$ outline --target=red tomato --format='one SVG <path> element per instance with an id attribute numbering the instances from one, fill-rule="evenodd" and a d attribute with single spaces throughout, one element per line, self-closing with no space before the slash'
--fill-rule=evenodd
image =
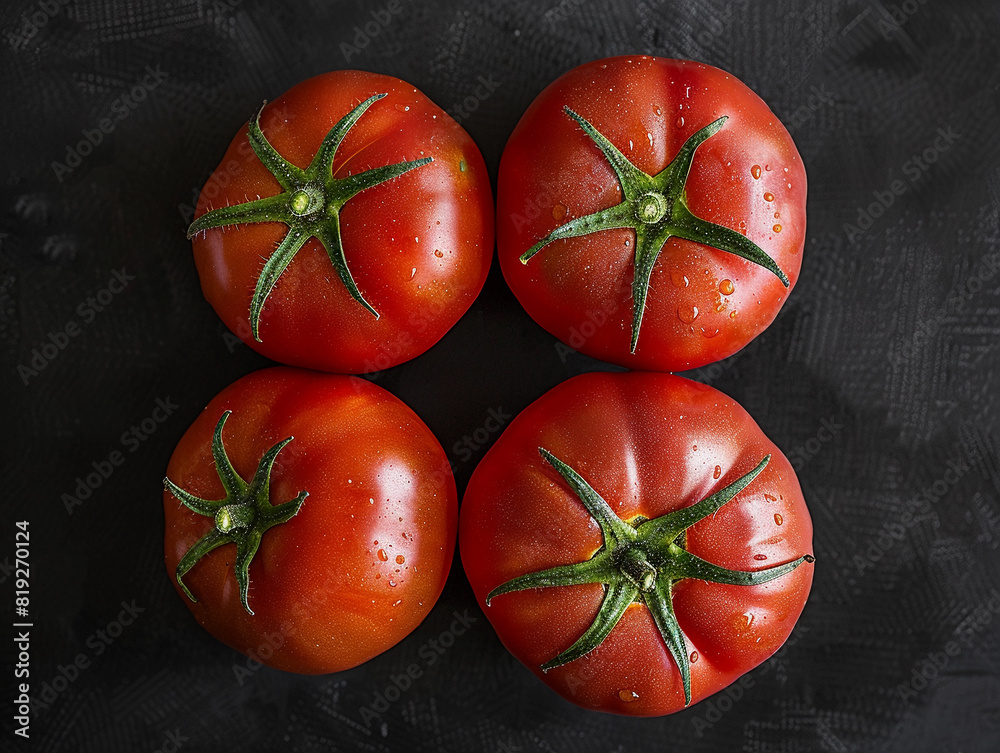
<path id="1" fill-rule="evenodd" d="M 457 495 L 447 458 L 432 432 L 405 404 L 384 390 L 362 379 L 278 367 L 258 371 L 235 382 L 213 399 L 180 440 L 167 468 L 165 558 L 172 582 L 199 623 L 224 643 L 278 669 L 309 674 L 334 672 L 354 667 L 395 645 L 421 623 L 441 593 L 452 561 L 457 515 Z M 239 479 L 228 481 L 237 493 L 226 495 L 227 458 Z M 240 565 L 249 562 L 248 578 L 240 580 Z M 196 512 L 178 500 L 203 509 Z M 205 502 L 227 498 L 227 504 Z M 268 458 L 273 464 L 268 483 Z"/>
<path id="2" fill-rule="evenodd" d="M 772 655 L 789 635 L 804 606 L 812 582 L 811 521 L 795 475 L 788 461 L 737 403 L 711 387 L 667 374 L 625 373 L 578 375 L 550 391 L 518 415 L 475 470 L 464 497 L 460 525 L 461 558 L 476 595 L 506 648 L 559 694 L 582 707 L 639 716 L 668 714 L 717 692 Z M 683 674 L 690 677 L 688 701 Z"/>
<path id="3" fill-rule="evenodd" d="M 476 298 L 487 276 L 493 249 L 493 207 L 488 175 L 482 157 L 468 134 L 446 113 L 411 85 L 393 77 L 357 71 L 337 71 L 303 81 L 267 107 L 238 133 L 200 197 L 190 235 L 204 295 L 228 327 L 256 351 L 283 363 L 345 373 L 374 372 L 413 358 L 431 347 L 453 326 Z"/>
<path id="4" fill-rule="evenodd" d="M 504 150 L 498 177 L 498 250 L 504 277 L 526 310 L 541 326 L 572 347 L 594 357 L 637 369 L 680 370 L 702 366 L 733 354 L 769 326 L 799 276 L 806 226 L 806 174 L 792 138 L 762 100 L 732 75 L 704 64 L 636 55 L 599 60 L 571 70 L 546 88 L 523 115 Z"/>

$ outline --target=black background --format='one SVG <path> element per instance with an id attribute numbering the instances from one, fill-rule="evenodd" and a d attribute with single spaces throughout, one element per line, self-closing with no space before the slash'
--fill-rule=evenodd
<path id="1" fill-rule="evenodd" d="M 83 653 L 90 665 L 31 720 L 31 749 L 46 751 L 155 751 L 179 735 L 183 750 L 550 751 L 994 751 L 1000 749 L 1000 616 L 990 610 L 1000 563 L 1000 486 L 997 449 L 1000 167 L 998 6 L 990 0 L 847 1 L 507 2 L 401 1 L 387 26 L 347 60 L 343 47 L 384 3 L 77 0 L 6 1 L 0 27 L 0 77 L 4 92 L 0 209 L 0 342 L 3 407 L 0 566 L 3 624 L 13 622 L 14 521 L 31 521 L 32 694 Z M 753 686 L 662 719 L 634 720 L 581 711 L 550 692 L 503 649 L 474 602 L 457 559 L 438 607 L 405 642 L 352 672 L 305 678 L 263 668 L 238 683 L 233 671 L 244 660 L 196 626 L 163 567 L 161 480 L 172 447 L 199 411 L 221 388 L 267 361 L 232 341 L 201 294 L 185 232 L 186 209 L 251 111 L 299 81 L 334 68 L 358 68 L 401 76 L 447 109 L 474 93 L 481 75 L 500 83 L 463 121 L 494 175 L 505 140 L 525 108 L 543 87 L 572 66 L 626 52 L 696 59 L 724 68 L 753 87 L 790 128 L 809 172 L 809 230 L 801 280 L 775 324 L 741 354 L 693 374 L 737 398 L 796 463 L 815 524 L 816 579 L 792 644 L 749 676 Z M 610 367 L 575 354 L 566 357 L 516 303 L 495 264 L 485 289 L 467 316 L 430 352 L 377 378 L 428 422 L 455 461 L 460 492 L 485 448 L 463 463 L 453 447 L 485 424 L 490 408 L 513 414 L 569 375 Z M 360 712 L 450 624 L 457 609 L 478 619 L 377 721 L 367 727 Z M 145 74 L 148 65 L 168 76 L 69 174 L 52 168 Z M 61 496 L 117 448 L 126 461 L 70 515 Z M 45 341 L 72 321 L 82 329 L 36 376 L 17 371 Z M 76 311 L 123 267 L 135 280 L 89 323 Z M 132 453 L 120 435 L 152 414 L 158 397 L 180 406 Z M 899 179 L 903 189 L 868 229 L 851 238 L 844 229 Z M 98 655 L 96 635 L 133 599 L 142 614 Z M 28 748 L 12 733 L 13 692 L 3 697 L 3 750 Z M 13 675 L 12 626 L 0 628 L 4 680 Z M 928 151 L 926 171 L 911 160 Z"/>

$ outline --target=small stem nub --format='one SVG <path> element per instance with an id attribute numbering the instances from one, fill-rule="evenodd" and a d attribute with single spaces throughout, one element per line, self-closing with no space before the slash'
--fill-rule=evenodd
<path id="1" fill-rule="evenodd" d="M 646 224 L 654 224 L 663 219 L 667 212 L 668 207 L 666 199 L 662 194 L 655 192 L 650 192 L 639 197 L 636 211 L 637 219 Z"/>
<path id="2" fill-rule="evenodd" d="M 215 516 L 216 525 L 219 531 L 223 533 L 227 533 L 233 530 L 246 527 L 253 523 L 256 517 L 256 511 L 250 506 L 243 504 L 232 504 L 225 505 L 219 509 Z"/>
<path id="3" fill-rule="evenodd" d="M 621 558 L 617 563 L 622 572 L 643 592 L 647 592 L 652 589 L 656 579 L 657 572 L 641 550 L 631 547 L 622 553 Z"/>

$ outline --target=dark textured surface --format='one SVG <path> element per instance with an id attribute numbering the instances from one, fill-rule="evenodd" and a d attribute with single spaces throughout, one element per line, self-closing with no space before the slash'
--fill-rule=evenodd
<path id="1" fill-rule="evenodd" d="M 996 446 L 1000 319 L 1000 79 L 1000 10 L 992 0 L 827 1 L 511 2 L 401 1 L 393 21 L 348 61 L 341 48 L 380 3 L 78 0 L 66 3 L 8 0 L 0 26 L 0 79 L 5 97 L 0 185 L 0 377 L 3 393 L 0 655 L 5 690 L 12 675 L 13 521 L 31 521 L 33 695 L 82 654 L 89 663 L 31 722 L 32 750 L 86 752 L 171 750 L 171 734 L 183 738 L 181 751 L 547 751 L 995 751 L 1000 749 L 1000 596 L 1000 479 Z M 791 643 L 735 699 L 718 697 L 671 718 L 631 720 L 580 711 L 554 695 L 505 652 L 475 605 L 457 559 L 441 602 L 404 643 L 358 669 L 328 677 L 300 677 L 263 669 L 238 682 L 233 670 L 245 661 L 198 628 L 171 587 L 163 567 L 160 480 L 174 444 L 200 409 L 221 387 L 267 362 L 231 340 L 200 292 L 185 232 L 185 212 L 233 135 L 258 103 L 323 70 L 354 67 L 400 76 L 446 108 L 474 93 L 480 75 L 500 84 L 462 123 L 480 145 L 493 176 L 506 138 L 529 101 L 549 82 L 573 65 L 608 55 L 639 52 L 701 60 L 729 70 L 755 89 L 789 126 L 810 173 L 809 234 L 800 284 L 774 325 L 744 352 L 695 374 L 738 399 L 795 462 L 814 518 L 817 565 L 814 591 Z M 484 447 L 465 463 L 452 446 L 484 425 L 491 407 L 513 413 L 568 376 L 604 366 L 578 355 L 563 359 L 548 336 L 519 308 L 495 265 L 485 290 L 468 315 L 431 352 L 378 378 L 424 418 L 456 460 L 461 491 Z M 59 175 L 52 167 L 142 79 L 147 65 L 167 75 L 72 172 Z M 69 516 L 60 497 L 117 448 L 126 461 Z M 81 331 L 26 385 L 17 368 L 70 321 Z M 361 713 L 413 661 L 425 671 L 370 727 Z M 465 609 L 477 620 L 432 666 L 419 653 Z M 868 230 L 850 238 L 845 227 L 899 179 L 905 188 Z M 151 415 L 158 398 L 179 406 L 145 441 L 123 446 L 120 434 Z M 123 267 L 135 279 L 91 320 L 78 310 Z M 99 636 L 132 600 L 143 610 L 108 646 Z M 4 690 L 2 750 L 28 749 L 11 731 L 13 692 Z M 945 150 L 934 146 L 939 128 L 956 134 Z M 910 159 L 927 149 L 935 160 L 922 171 Z"/>

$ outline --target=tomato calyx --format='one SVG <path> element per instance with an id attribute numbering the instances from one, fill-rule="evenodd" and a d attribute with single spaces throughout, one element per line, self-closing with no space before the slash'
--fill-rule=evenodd
<path id="1" fill-rule="evenodd" d="M 283 191 L 277 195 L 211 210 L 193 222 L 187 232 L 188 239 L 208 229 L 251 223 L 282 222 L 288 226 L 289 232 L 267 260 L 257 280 L 250 307 L 250 324 L 253 338 L 260 343 L 259 320 L 265 301 L 281 275 L 297 253 L 310 238 L 316 237 L 324 247 L 336 272 L 352 297 L 378 319 L 380 314 L 362 295 L 348 267 L 341 237 L 340 211 L 347 202 L 359 193 L 434 161 L 431 157 L 397 163 L 371 169 L 339 179 L 333 177 L 332 165 L 341 141 L 370 106 L 387 95 L 383 93 L 372 96 L 354 108 L 329 131 L 308 167 L 302 169 L 285 160 L 266 139 L 258 122 L 264 106 L 250 119 L 248 135 L 250 144 L 258 158 L 277 180 Z"/>
<path id="2" fill-rule="evenodd" d="M 684 636 L 675 615 L 672 601 L 674 584 L 683 579 L 692 578 L 715 583 L 749 586 L 766 583 L 793 571 L 804 562 L 814 562 L 810 554 L 784 564 L 752 572 L 726 569 L 702 559 L 684 549 L 686 530 L 718 511 L 756 478 L 771 460 L 769 454 L 750 472 L 695 504 L 651 520 L 640 519 L 630 523 L 619 518 L 599 493 L 573 469 L 544 448 L 539 448 L 539 453 L 562 477 L 600 527 L 604 545 L 587 561 L 556 567 L 519 576 L 493 589 L 486 597 L 487 606 L 497 596 L 526 589 L 597 583 L 605 585 L 605 595 L 595 620 L 571 646 L 540 666 L 543 672 L 576 660 L 596 649 L 607 637 L 633 602 L 645 604 L 681 674 L 686 706 L 691 702 L 690 661 Z"/>
<path id="3" fill-rule="evenodd" d="M 248 483 L 237 474 L 226 454 L 222 439 L 222 430 L 231 412 L 227 410 L 222 415 L 214 432 L 212 450 L 217 472 L 227 496 L 220 500 L 205 500 L 188 493 L 165 477 L 164 485 L 180 502 L 196 513 L 214 518 L 215 526 L 186 552 L 176 567 L 176 579 L 183 592 L 194 602 L 198 602 L 183 580 L 183 576 L 203 557 L 215 549 L 233 542 L 237 548 L 235 569 L 242 605 L 250 615 L 254 614 L 248 603 L 249 565 L 257 551 L 264 533 L 270 528 L 285 522 L 297 514 L 309 492 L 303 490 L 291 501 L 273 506 L 269 499 L 269 483 L 272 466 L 278 454 L 294 437 L 289 437 L 271 447 L 263 456 L 252 480 Z"/>
<path id="4" fill-rule="evenodd" d="M 685 188 L 695 153 L 701 144 L 720 130 L 729 117 L 723 116 L 699 130 L 684 143 L 670 164 L 655 176 L 648 175 L 637 167 L 587 120 L 567 106 L 565 111 L 599 147 L 617 176 L 624 197 L 620 204 L 571 220 L 556 228 L 520 256 L 520 261 L 525 264 L 547 245 L 557 240 L 583 236 L 604 230 L 630 228 L 635 231 L 634 278 L 632 287 L 633 313 L 630 352 L 636 351 L 652 270 L 666 242 L 672 237 L 678 237 L 731 253 L 765 268 L 777 276 L 785 287 L 789 286 L 788 277 L 768 254 L 747 237 L 729 228 L 699 218 L 688 209 Z"/>

